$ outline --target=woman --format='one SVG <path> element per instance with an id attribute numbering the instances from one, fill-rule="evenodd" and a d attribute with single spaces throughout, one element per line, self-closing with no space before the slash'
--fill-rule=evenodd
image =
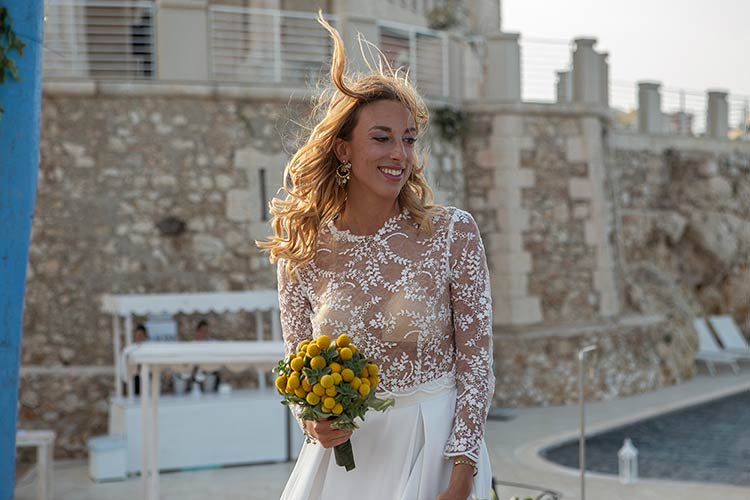
<path id="1" fill-rule="evenodd" d="M 346 77 L 343 44 L 337 32 L 320 18 L 334 40 L 332 68 L 333 95 L 323 103 L 325 114 L 286 168 L 285 199 L 274 199 L 271 205 L 274 235 L 260 245 L 270 251 L 271 262 L 278 261 L 278 281 L 282 326 L 287 354 L 303 340 L 326 334 L 333 338 L 346 333 L 365 356 L 380 366 L 380 396 L 396 398 L 396 406 L 383 413 L 370 412 L 357 431 L 333 429 L 327 421 L 300 422 L 308 438 L 281 498 L 291 500 L 336 498 L 426 500 L 465 500 L 472 495 L 488 499 L 492 473 L 482 434 L 494 385 L 492 366 L 491 307 L 488 272 L 479 232 L 471 215 L 458 209 L 434 206 L 417 143 L 428 122 L 428 110 L 406 77 L 398 71 L 382 70 L 355 80 Z M 357 466 L 351 473 L 336 465 L 331 448 L 351 438 Z"/>

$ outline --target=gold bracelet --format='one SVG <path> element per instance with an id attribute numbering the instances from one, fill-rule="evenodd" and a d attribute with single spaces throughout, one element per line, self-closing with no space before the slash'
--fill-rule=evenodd
<path id="1" fill-rule="evenodd" d="M 473 462 L 468 460 L 460 459 L 456 459 L 453 463 L 454 466 L 462 464 L 471 466 L 473 470 L 473 476 L 477 476 L 478 470 L 477 465 Z"/>

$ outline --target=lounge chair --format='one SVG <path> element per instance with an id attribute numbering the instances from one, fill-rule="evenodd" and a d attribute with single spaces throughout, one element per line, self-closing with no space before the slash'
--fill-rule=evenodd
<path id="1" fill-rule="evenodd" d="M 750 346 L 732 317 L 730 316 L 710 316 L 709 321 L 714 331 L 717 335 L 723 346 L 725 352 L 733 355 L 739 359 L 743 359 L 750 360 Z"/>
<path id="2" fill-rule="evenodd" d="M 721 349 L 710 330 L 705 318 L 701 317 L 693 319 L 693 324 L 699 339 L 699 350 L 695 355 L 695 359 L 703 361 L 706 365 L 711 375 L 715 375 L 714 363 L 729 364 L 735 374 L 739 373 L 739 367 L 737 363 L 737 357 Z"/>

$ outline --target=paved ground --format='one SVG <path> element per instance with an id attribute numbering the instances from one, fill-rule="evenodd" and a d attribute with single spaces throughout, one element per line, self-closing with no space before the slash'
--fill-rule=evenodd
<path id="1" fill-rule="evenodd" d="M 486 435 L 495 477 L 502 480 L 531 484 L 539 484 L 562 492 L 565 499 L 581 499 L 579 472 L 553 464 L 540 457 L 537 450 L 577 436 L 579 417 L 577 406 L 511 410 L 512 420 L 488 422 Z M 161 474 L 161 499 L 166 500 L 270 500 L 278 498 L 293 464 L 284 463 Z M 730 394 L 750 389 L 750 366 L 745 364 L 740 375 L 723 374 L 713 377 L 702 374 L 688 382 L 651 393 L 587 405 L 587 430 L 596 431 Z M 621 486 L 615 477 L 588 472 L 586 480 L 586 498 L 592 500 L 704 500 L 708 499 L 743 500 L 750 498 L 750 488 L 718 484 L 677 482 L 648 479 L 631 486 Z M 137 477 L 121 482 L 94 484 L 87 476 L 87 464 L 83 462 L 56 463 L 54 490 L 54 500 L 131 500 L 140 498 L 140 483 Z M 31 476 L 20 479 L 15 500 L 32 500 L 36 497 L 33 470 Z M 517 495 L 534 493 L 528 490 L 499 487 L 500 500 Z"/>

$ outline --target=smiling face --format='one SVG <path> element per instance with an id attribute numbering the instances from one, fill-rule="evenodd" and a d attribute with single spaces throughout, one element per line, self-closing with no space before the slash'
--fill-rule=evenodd
<path id="1" fill-rule="evenodd" d="M 416 161 L 415 146 L 417 134 L 416 126 L 411 112 L 400 101 L 382 100 L 367 104 L 361 108 L 356 124 L 348 140 L 337 138 L 333 150 L 341 163 L 351 162 L 351 170 L 350 179 L 347 186 L 349 203 L 370 203 L 372 208 L 395 202 L 411 173 Z"/>

